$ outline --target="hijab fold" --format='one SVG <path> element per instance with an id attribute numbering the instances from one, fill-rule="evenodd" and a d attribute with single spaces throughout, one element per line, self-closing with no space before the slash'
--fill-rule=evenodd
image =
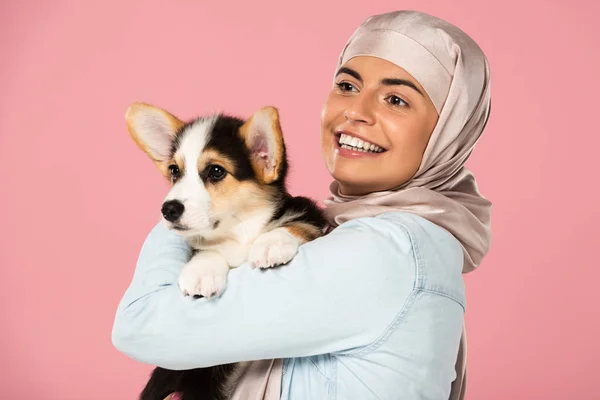
<path id="1" fill-rule="evenodd" d="M 477 44 L 461 30 L 445 21 L 423 13 L 412 11 L 399 11 L 368 17 L 357 29 L 349 39 L 339 57 L 336 70 L 353 57 L 362 56 L 373 56 L 392 62 L 405 70 L 419 82 L 431 99 L 439 115 L 437 124 L 430 138 L 418 171 L 409 181 L 399 187 L 362 196 L 349 196 L 341 193 L 339 184 L 333 181 L 330 186 L 331 197 L 326 200 L 326 216 L 331 226 L 335 227 L 351 219 L 376 215 L 389 211 L 406 211 L 420 216 L 444 228 L 457 238 L 464 250 L 463 273 L 471 272 L 478 267 L 489 248 L 491 237 L 490 215 L 491 203 L 480 194 L 474 175 L 464 166 L 487 123 L 490 111 L 490 73 L 487 59 Z M 236 389 L 235 400 L 280 400 L 281 360 L 263 361 L 255 363 L 252 374 L 245 375 Z M 466 380 L 466 337 L 464 327 L 461 339 L 457 345 L 456 378 L 451 387 L 450 400 L 464 399 Z M 256 394 L 256 382 L 262 382 L 260 393 Z M 277 386 L 275 390 L 267 390 L 267 383 Z"/>

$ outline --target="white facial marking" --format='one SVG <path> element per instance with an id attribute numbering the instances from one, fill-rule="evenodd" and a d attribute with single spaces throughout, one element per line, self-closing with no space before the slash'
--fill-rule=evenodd
<path id="1" fill-rule="evenodd" d="M 214 124 L 216 118 L 212 118 L 197 122 L 185 131 L 176 154 L 183 159 L 184 168 L 183 175 L 174 185 L 163 201 L 178 200 L 184 205 L 184 212 L 177 224 L 190 229 L 187 231 L 180 231 L 183 236 L 191 236 L 212 227 L 211 199 L 202 179 L 199 177 L 198 162 Z"/>

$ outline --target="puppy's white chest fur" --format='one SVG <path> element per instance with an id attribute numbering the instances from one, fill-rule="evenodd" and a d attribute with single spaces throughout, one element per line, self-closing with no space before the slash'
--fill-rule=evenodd
<path id="1" fill-rule="evenodd" d="M 246 218 L 227 231 L 228 235 L 224 238 L 211 241 L 205 241 L 197 240 L 191 244 L 195 248 L 201 251 L 213 251 L 220 254 L 226 261 L 230 268 L 235 268 L 248 261 L 250 249 L 253 244 L 262 233 L 273 213 L 272 209 L 263 210 L 250 217 Z"/>
<path id="2" fill-rule="evenodd" d="M 209 244 L 198 242 L 196 247 L 200 250 L 183 269 L 179 279 L 179 285 L 185 294 L 194 295 L 199 294 L 205 297 L 211 297 L 219 294 L 225 289 L 227 272 L 231 268 L 235 268 L 248 261 L 254 266 L 262 268 L 268 268 L 287 263 L 296 255 L 301 242 L 285 227 L 276 228 L 272 230 L 264 231 L 271 214 L 266 213 L 250 218 L 239 224 L 230 231 L 235 234 L 229 238 Z"/>

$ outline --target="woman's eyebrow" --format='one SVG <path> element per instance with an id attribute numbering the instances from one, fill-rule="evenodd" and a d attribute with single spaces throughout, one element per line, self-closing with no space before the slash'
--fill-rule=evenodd
<path id="1" fill-rule="evenodd" d="M 396 86 L 401 85 L 409 87 L 416 91 L 423 96 L 425 95 L 422 92 L 414 83 L 410 81 L 405 79 L 395 78 L 385 78 L 381 80 L 381 84 L 385 86 Z M 346 67 L 341 67 L 336 74 L 336 77 L 343 73 L 350 75 L 356 79 L 362 84 L 363 80 L 360 74 L 356 71 L 350 68 Z"/>
<path id="2" fill-rule="evenodd" d="M 336 77 L 341 74 L 344 73 L 349 75 L 353 77 L 359 81 L 360 83 L 364 83 L 363 82 L 361 75 L 356 71 L 347 67 L 341 67 L 336 74 Z"/>
<path id="3" fill-rule="evenodd" d="M 424 95 L 421 90 L 419 90 L 417 86 L 412 82 L 408 80 L 404 79 L 394 78 L 386 78 L 381 81 L 382 85 L 389 86 L 394 86 L 401 85 L 409 87 L 413 89 L 423 96 L 425 96 Z"/>

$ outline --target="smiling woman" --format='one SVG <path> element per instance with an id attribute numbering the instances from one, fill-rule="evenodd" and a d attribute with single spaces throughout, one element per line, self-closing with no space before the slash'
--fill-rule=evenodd
<path id="1" fill-rule="evenodd" d="M 337 71 L 334 86 L 323 108 L 321 137 L 323 157 L 331 175 L 339 183 L 341 194 L 357 195 L 395 188 L 408 180 L 416 173 L 431 134 L 438 119 L 438 112 L 426 92 L 414 78 L 400 67 L 388 61 L 373 57 L 359 56 L 352 59 Z"/>
<path id="2" fill-rule="evenodd" d="M 230 272 L 225 290 L 215 298 L 188 302 L 177 289 L 177 276 L 187 268 L 186 247 L 180 237 L 160 224 L 150 233 L 143 248 L 132 283 L 119 306 L 113 334 L 115 346 L 133 358 L 170 369 L 187 369 L 248 361 L 230 400 L 359 399 L 405 398 L 446 400 L 464 398 L 465 371 L 463 321 L 466 300 L 462 274 L 477 267 L 488 250 L 490 202 L 480 195 L 473 175 L 463 166 L 486 125 L 490 110 L 489 71 L 486 57 L 476 43 L 457 28 L 437 18 L 417 12 L 401 11 L 369 17 L 349 40 L 336 65 L 334 81 L 321 113 L 321 152 L 333 179 L 325 213 L 330 228 L 328 235 L 304 243 L 286 266 L 258 273 L 244 264 Z M 262 161 L 260 146 L 250 146 Z M 268 250 L 284 250 L 283 242 Z"/>

